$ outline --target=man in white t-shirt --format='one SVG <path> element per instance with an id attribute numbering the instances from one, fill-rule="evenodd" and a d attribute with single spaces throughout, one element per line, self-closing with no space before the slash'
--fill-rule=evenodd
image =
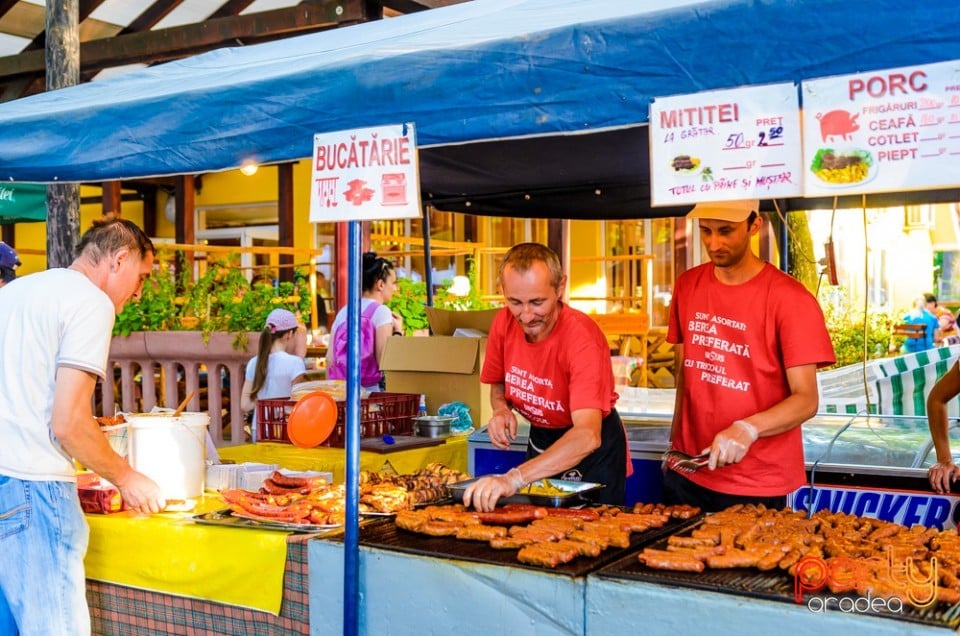
<path id="1" fill-rule="evenodd" d="M 156 482 L 136 471 L 112 450 L 94 418 L 91 404 L 97 378 L 105 378 L 114 318 L 128 300 L 139 295 L 144 280 L 151 272 L 155 251 L 150 239 L 136 225 L 125 219 L 106 219 L 97 222 L 81 237 L 76 258 L 69 268 L 57 268 L 16 279 L 4 287 L 0 309 L 0 490 L 0 634 L 90 634 L 90 620 L 85 593 L 84 558 L 90 533 L 77 494 L 74 460 L 115 484 L 127 505 L 143 513 L 159 512 L 166 505 Z"/>

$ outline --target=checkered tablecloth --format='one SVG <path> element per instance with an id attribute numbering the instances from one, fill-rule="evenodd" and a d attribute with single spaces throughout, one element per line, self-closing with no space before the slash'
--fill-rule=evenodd
<path id="1" fill-rule="evenodd" d="M 87 580 L 87 598 L 90 609 L 93 634 L 105 636 L 153 636 L 172 634 L 188 636 L 206 634 L 246 636 L 285 636 L 309 633 L 308 569 L 307 560 L 307 535 L 291 535 L 288 539 L 287 554 L 283 579 L 283 598 L 279 616 L 265 612 L 193 598 L 177 596 L 92 580 Z"/>

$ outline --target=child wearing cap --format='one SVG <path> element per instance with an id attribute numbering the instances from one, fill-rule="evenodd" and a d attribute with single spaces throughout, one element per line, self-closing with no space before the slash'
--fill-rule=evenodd
<path id="1" fill-rule="evenodd" d="M 16 269 L 21 263 L 15 250 L 4 242 L 0 241 L 0 287 L 2 287 L 16 278 Z"/>
<path id="2" fill-rule="evenodd" d="M 258 355 L 250 360 L 247 365 L 241 399 L 241 408 L 246 413 L 254 411 L 258 399 L 288 398 L 291 394 L 293 385 L 303 380 L 306 371 L 304 357 L 306 350 L 306 329 L 292 312 L 280 308 L 272 310 L 266 320 L 259 344 Z M 253 430 L 256 430 L 256 413 L 253 412 Z"/>

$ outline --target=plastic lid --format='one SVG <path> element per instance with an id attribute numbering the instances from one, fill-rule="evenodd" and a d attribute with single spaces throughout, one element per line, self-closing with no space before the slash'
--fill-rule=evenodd
<path id="1" fill-rule="evenodd" d="M 292 408 L 287 421 L 287 433 L 292 443 L 300 448 L 313 448 L 324 442 L 334 430 L 338 415 L 336 403 L 332 397 L 326 393 L 317 391 L 301 397 Z"/>

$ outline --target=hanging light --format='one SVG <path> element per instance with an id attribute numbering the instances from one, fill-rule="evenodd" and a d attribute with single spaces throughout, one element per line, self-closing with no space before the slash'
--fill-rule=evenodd
<path id="1" fill-rule="evenodd" d="M 258 169 L 258 165 L 256 161 L 250 158 L 248 158 L 243 160 L 240 167 L 240 172 L 246 176 L 251 176 L 257 173 Z"/>

